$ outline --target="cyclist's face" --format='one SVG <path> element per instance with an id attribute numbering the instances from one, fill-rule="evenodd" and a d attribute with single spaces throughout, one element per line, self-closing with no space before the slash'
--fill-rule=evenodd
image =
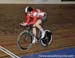
<path id="1" fill-rule="evenodd" d="M 31 15 L 33 13 L 31 12 L 26 12 Z"/>

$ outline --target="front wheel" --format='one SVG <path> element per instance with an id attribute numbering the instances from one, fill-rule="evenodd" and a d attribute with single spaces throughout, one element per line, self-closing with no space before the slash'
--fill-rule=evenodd
<path id="1" fill-rule="evenodd" d="M 46 33 L 44 38 L 41 39 L 40 42 L 43 47 L 46 47 L 50 45 L 52 41 L 52 32 L 48 30 L 45 30 Z"/>
<path id="2" fill-rule="evenodd" d="M 26 30 L 22 31 L 19 35 L 17 40 L 17 44 L 18 48 L 20 48 L 22 50 L 26 50 L 30 48 L 31 48 L 32 44 L 32 33 Z"/>

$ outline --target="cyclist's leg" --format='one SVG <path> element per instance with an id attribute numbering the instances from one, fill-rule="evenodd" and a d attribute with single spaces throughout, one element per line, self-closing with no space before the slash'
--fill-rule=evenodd
<path id="1" fill-rule="evenodd" d="M 42 24 L 42 19 L 38 19 L 35 25 L 41 32 L 42 34 L 41 38 L 43 38 L 45 34 L 45 32 L 43 28 L 40 24 Z"/>
<path id="2" fill-rule="evenodd" d="M 34 26 L 32 30 L 34 36 L 36 36 L 36 28 Z"/>
<path id="3" fill-rule="evenodd" d="M 32 30 L 34 37 L 32 41 L 32 43 L 36 43 L 37 42 L 36 33 L 36 28 L 34 26 Z"/>
<path id="4" fill-rule="evenodd" d="M 42 32 L 44 32 L 44 30 L 42 26 L 39 24 L 42 24 L 47 21 L 47 15 L 46 12 L 42 18 L 37 20 L 36 24 L 35 24 L 38 29 Z"/>
<path id="5" fill-rule="evenodd" d="M 40 19 L 38 19 L 35 25 L 40 31 L 44 31 L 42 26 L 39 24 L 42 24 L 42 20 Z"/>

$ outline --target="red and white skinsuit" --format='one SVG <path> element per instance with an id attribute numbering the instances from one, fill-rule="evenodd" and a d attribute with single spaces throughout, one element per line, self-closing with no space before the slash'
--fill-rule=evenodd
<path id="1" fill-rule="evenodd" d="M 42 18 L 45 14 L 45 12 L 39 9 L 33 9 L 33 11 L 29 13 L 28 12 L 26 18 L 26 22 L 29 26 L 30 24 L 34 25 L 36 23 L 37 19 L 43 20 L 42 19 Z M 32 22 L 31 20 L 32 17 Z"/>

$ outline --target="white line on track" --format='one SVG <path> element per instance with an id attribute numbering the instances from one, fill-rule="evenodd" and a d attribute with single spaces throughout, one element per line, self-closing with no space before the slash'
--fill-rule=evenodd
<path id="1" fill-rule="evenodd" d="M 13 58 L 20 58 L 20 57 L 11 52 L 5 48 L 1 46 L 0 45 L 0 50 L 7 54 Z"/>

